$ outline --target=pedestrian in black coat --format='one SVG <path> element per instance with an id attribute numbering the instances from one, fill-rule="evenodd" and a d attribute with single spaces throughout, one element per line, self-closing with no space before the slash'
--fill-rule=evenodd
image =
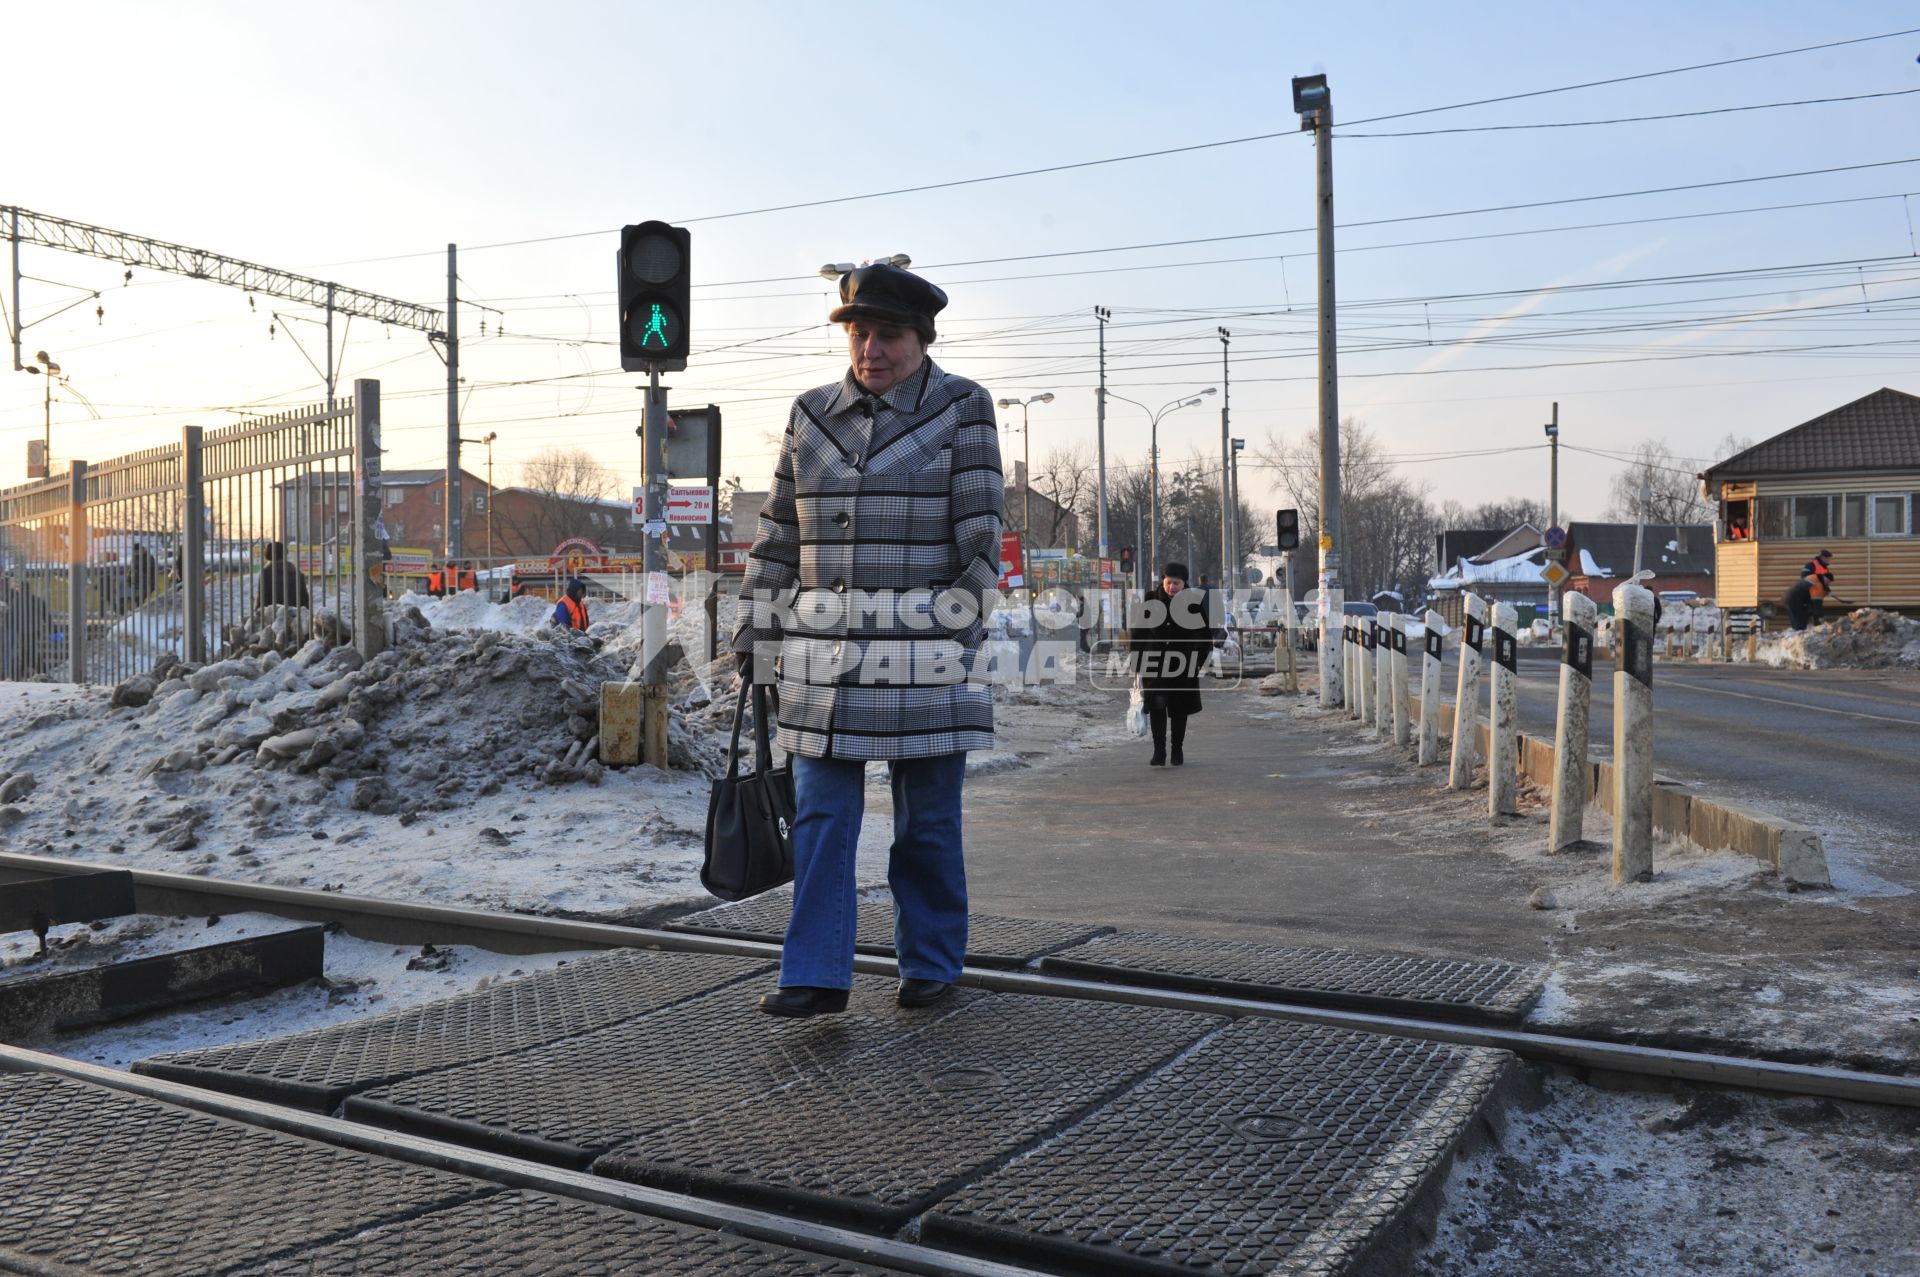
<path id="1" fill-rule="evenodd" d="M 1187 566 L 1176 562 L 1165 565 L 1159 587 L 1150 591 L 1136 604 L 1129 619 L 1128 640 L 1131 669 L 1141 682 L 1154 745 L 1151 766 L 1184 765 L 1183 748 L 1188 719 L 1202 710 L 1198 677 L 1222 637 L 1207 611 L 1208 596 L 1202 591 L 1187 591 Z"/>
<path id="2" fill-rule="evenodd" d="M 258 607 L 282 604 L 305 608 L 310 606 L 310 598 L 307 586 L 296 565 L 286 560 L 283 544 L 278 541 L 268 542 L 266 553 L 267 559 L 260 574 Z"/>

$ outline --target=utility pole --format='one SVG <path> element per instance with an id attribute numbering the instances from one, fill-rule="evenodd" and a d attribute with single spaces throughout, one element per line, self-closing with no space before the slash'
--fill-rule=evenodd
<path id="1" fill-rule="evenodd" d="M 1099 357 L 1099 383 L 1096 399 L 1096 422 L 1098 461 L 1097 467 L 1098 503 L 1098 557 L 1104 561 L 1109 555 L 1105 425 L 1106 402 L 1104 346 L 1104 330 L 1111 317 L 1111 310 L 1097 305 L 1093 310 L 1098 323 Z"/>
<path id="2" fill-rule="evenodd" d="M 1231 533 L 1229 544 L 1235 572 L 1239 569 L 1242 558 L 1238 516 L 1239 510 L 1238 457 L 1245 445 L 1245 439 L 1230 439 L 1230 488 L 1228 504 Z"/>
<path id="3" fill-rule="evenodd" d="M 1221 419 L 1222 445 L 1222 479 L 1221 483 L 1222 509 L 1221 544 L 1223 597 L 1230 600 L 1236 583 L 1235 563 L 1232 557 L 1231 511 L 1232 503 L 1231 486 L 1229 476 L 1233 466 L 1229 421 L 1230 390 L 1228 350 L 1230 341 L 1230 332 L 1222 326 L 1217 329 L 1222 345 L 1222 402 Z"/>
<path id="4" fill-rule="evenodd" d="M 1341 642 L 1344 600 L 1339 571 L 1342 533 L 1339 462 L 1333 186 L 1331 151 L 1331 95 L 1325 74 L 1293 79 L 1294 108 L 1302 117 L 1302 128 L 1315 133 L 1318 284 L 1318 319 L 1320 435 L 1320 647 L 1321 673 L 1320 702 L 1324 710 L 1341 704 Z"/>
<path id="5" fill-rule="evenodd" d="M 1550 442 L 1550 482 L 1549 529 L 1559 527 L 1558 508 L 1558 460 L 1559 438 L 1558 406 L 1557 401 L 1552 404 L 1552 418 L 1546 429 Z M 1550 586 L 1548 592 L 1548 623 L 1550 631 L 1558 628 L 1560 605 L 1560 590 Z"/>
<path id="6" fill-rule="evenodd" d="M 456 244 L 447 245 L 447 309 L 445 333 L 447 378 L 445 495 L 446 501 L 445 552 L 448 562 L 456 561 L 462 553 L 461 525 L 462 517 L 460 473 L 458 335 Z"/>

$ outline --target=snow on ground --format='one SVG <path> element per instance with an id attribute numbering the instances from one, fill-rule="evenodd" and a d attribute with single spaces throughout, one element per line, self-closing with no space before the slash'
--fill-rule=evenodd
<path id="1" fill-rule="evenodd" d="M 1920 1194 L 1920 1113 L 1684 1086 L 1669 1092 L 1605 1090 L 1557 1073 L 1523 1069 L 1500 1133 L 1456 1161 L 1445 1182 L 1436 1238 L 1410 1269 L 1416 1277 L 1587 1277 L 1599 1271 L 1623 1277 L 1711 1273 L 1905 1277 L 1920 1271 L 1920 1230 L 1914 1229 L 1914 1202 Z"/>
<path id="2" fill-rule="evenodd" d="M 1771 666 L 1803 669 L 1920 667 L 1920 622 L 1881 609 L 1861 608 L 1797 632 L 1791 632 L 1762 641 L 1758 658 Z"/>

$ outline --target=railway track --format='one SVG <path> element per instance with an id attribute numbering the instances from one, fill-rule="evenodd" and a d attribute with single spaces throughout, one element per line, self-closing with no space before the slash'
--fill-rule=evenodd
<path id="1" fill-rule="evenodd" d="M 1648 1079 L 1716 1085 L 1770 1093 L 1920 1108 L 1920 1078 L 1541 1033 L 1522 1028 L 1479 1025 L 1331 1005 L 1312 1006 L 1031 972 L 969 968 L 960 982 L 992 991 L 1117 1003 L 1226 1016 L 1280 1019 L 1436 1042 L 1502 1049 L 1531 1062 Z M 748 939 L 377 899 L 301 888 L 235 882 L 169 872 L 133 870 L 136 900 L 141 912 L 177 916 L 257 911 L 330 924 L 357 938 L 396 944 L 462 944 L 518 954 L 584 949 L 636 948 L 778 960 L 778 945 Z M 0 881 L 96 867 L 83 862 L 0 854 Z M 890 976 L 898 972 L 893 958 L 860 955 L 855 964 L 859 973 Z"/>

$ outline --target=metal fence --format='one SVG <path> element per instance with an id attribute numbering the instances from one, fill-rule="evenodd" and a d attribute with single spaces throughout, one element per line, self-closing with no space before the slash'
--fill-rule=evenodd
<path id="1" fill-rule="evenodd" d="M 212 431 L 186 426 L 179 443 L 99 462 L 72 461 L 68 475 L 0 493 L 0 679 L 116 683 L 171 656 L 199 662 L 242 649 L 266 618 L 262 609 L 284 603 L 283 624 L 299 639 L 323 630 L 349 630 L 368 655 L 384 646 L 378 537 L 378 382 L 361 380 L 351 398 Z"/>

